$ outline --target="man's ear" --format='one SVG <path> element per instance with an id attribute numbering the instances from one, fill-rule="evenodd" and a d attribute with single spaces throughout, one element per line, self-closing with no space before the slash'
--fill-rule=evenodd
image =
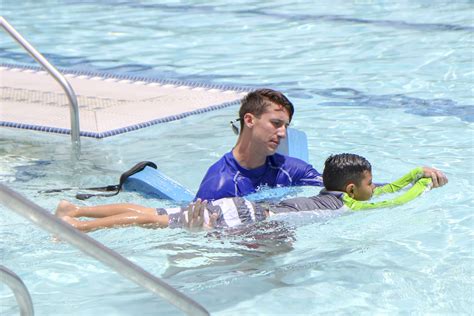
<path id="1" fill-rule="evenodd" d="M 345 192 L 352 198 L 354 198 L 355 185 L 354 183 L 350 183 L 346 185 Z"/>
<path id="2" fill-rule="evenodd" d="M 244 126 L 245 124 L 248 128 L 252 128 L 253 127 L 255 118 L 253 114 L 249 113 L 246 113 L 243 118 L 244 120 Z"/>

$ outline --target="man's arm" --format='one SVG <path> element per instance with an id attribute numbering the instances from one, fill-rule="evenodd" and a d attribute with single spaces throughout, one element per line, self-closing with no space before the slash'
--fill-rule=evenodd
<path id="1" fill-rule="evenodd" d="M 298 184 L 296 185 L 303 185 L 320 186 L 324 186 L 323 183 L 322 175 L 314 168 L 310 165 L 308 164 L 304 173 L 303 177 L 298 180 Z"/>
<path id="2" fill-rule="evenodd" d="M 195 199 L 207 200 L 211 200 L 215 199 L 215 193 L 216 193 L 214 188 L 216 187 L 215 183 L 214 178 L 213 176 L 209 175 L 209 171 L 208 171 L 202 181 L 198 190 L 196 194 Z"/>
<path id="3" fill-rule="evenodd" d="M 236 171 L 232 164 L 234 163 L 231 153 L 227 153 L 209 168 L 204 177 L 196 194 L 195 199 L 199 198 L 202 200 L 212 201 L 218 199 L 228 197 L 234 197 L 238 195 L 234 179 L 236 176 Z"/>
<path id="4" fill-rule="evenodd" d="M 184 228 L 185 228 L 191 231 L 198 231 L 203 229 L 207 230 L 212 229 L 215 227 L 218 216 L 216 213 L 209 215 L 207 208 L 207 201 L 202 201 L 198 198 L 197 201 L 189 204 L 186 211 L 182 213 Z"/>
<path id="5" fill-rule="evenodd" d="M 198 199 L 212 201 L 223 198 L 228 197 L 234 197 L 236 196 L 234 183 L 229 181 L 227 178 L 222 176 L 222 174 L 217 174 L 212 176 L 204 178 L 197 193 L 195 199 Z"/>
<path id="6" fill-rule="evenodd" d="M 284 165 L 282 168 L 287 170 L 292 180 L 291 185 L 298 186 L 310 185 L 311 186 L 323 186 L 322 175 L 311 165 L 302 160 L 295 158 L 285 156 L 285 160 Z"/>

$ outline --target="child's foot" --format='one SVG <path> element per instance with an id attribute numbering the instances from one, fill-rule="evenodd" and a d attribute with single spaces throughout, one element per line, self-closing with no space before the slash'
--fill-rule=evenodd
<path id="1" fill-rule="evenodd" d="M 56 210 L 55 215 L 60 218 L 62 218 L 66 216 L 70 216 L 72 214 L 69 214 L 78 208 L 78 207 L 71 203 L 65 200 L 62 200 L 58 205 Z"/>
<path id="2" fill-rule="evenodd" d="M 80 221 L 72 217 L 66 215 L 66 216 L 61 217 L 62 220 L 67 223 L 74 227 L 76 227 L 78 222 L 80 222 Z"/>
<path id="3" fill-rule="evenodd" d="M 73 227 L 77 229 L 79 229 L 78 227 L 81 223 L 81 221 L 69 216 L 65 215 L 62 216 L 58 218 L 60 218 L 60 219 Z M 61 242 L 61 240 L 58 236 L 54 235 L 51 237 L 51 241 L 55 243 L 57 243 Z M 56 214 L 57 216 L 59 215 L 57 214 Z"/>

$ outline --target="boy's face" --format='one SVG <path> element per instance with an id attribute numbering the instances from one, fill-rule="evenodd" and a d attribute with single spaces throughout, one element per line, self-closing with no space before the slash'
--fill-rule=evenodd
<path id="1" fill-rule="evenodd" d="M 367 171 L 363 171 L 363 178 L 360 184 L 361 185 L 354 185 L 353 196 L 354 200 L 364 201 L 368 200 L 372 197 L 375 186 L 372 182 L 372 176 L 371 172 Z"/>

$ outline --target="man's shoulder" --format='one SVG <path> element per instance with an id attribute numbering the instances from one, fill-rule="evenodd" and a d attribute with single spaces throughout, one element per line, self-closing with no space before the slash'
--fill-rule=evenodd
<path id="1" fill-rule="evenodd" d="M 274 166 L 282 167 L 283 166 L 288 166 L 300 168 L 305 168 L 311 165 L 306 162 L 300 159 L 277 153 L 276 153 L 269 157 L 269 159 L 270 163 Z"/>
<path id="2" fill-rule="evenodd" d="M 225 154 L 218 160 L 212 165 L 209 167 L 205 177 L 206 179 L 210 179 L 214 178 L 217 179 L 221 179 L 236 173 L 235 162 L 235 160 L 230 152 Z"/>
<path id="3" fill-rule="evenodd" d="M 285 174 L 291 178 L 292 185 L 309 185 L 322 186 L 323 184 L 321 174 L 310 164 L 300 159 L 283 155 L 277 153 L 272 156 L 270 164 L 271 164 L 273 169 L 278 171 L 281 174 Z"/>
<path id="4" fill-rule="evenodd" d="M 208 172 L 212 170 L 214 172 L 219 170 L 224 169 L 234 168 L 235 162 L 234 156 L 233 156 L 231 152 L 229 152 L 225 154 L 209 167 Z"/>
<path id="5" fill-rule="evenodd" d="M 235 196 L 233 179 L 236 172 L 232 162 L 233 158 L 232 153 L 227 153 L 220 158 L 220 159 L 210 166 L 202 181 L 196 197 L 201 199 L 212 200 L 218 199 L 224 197 Z"/>

